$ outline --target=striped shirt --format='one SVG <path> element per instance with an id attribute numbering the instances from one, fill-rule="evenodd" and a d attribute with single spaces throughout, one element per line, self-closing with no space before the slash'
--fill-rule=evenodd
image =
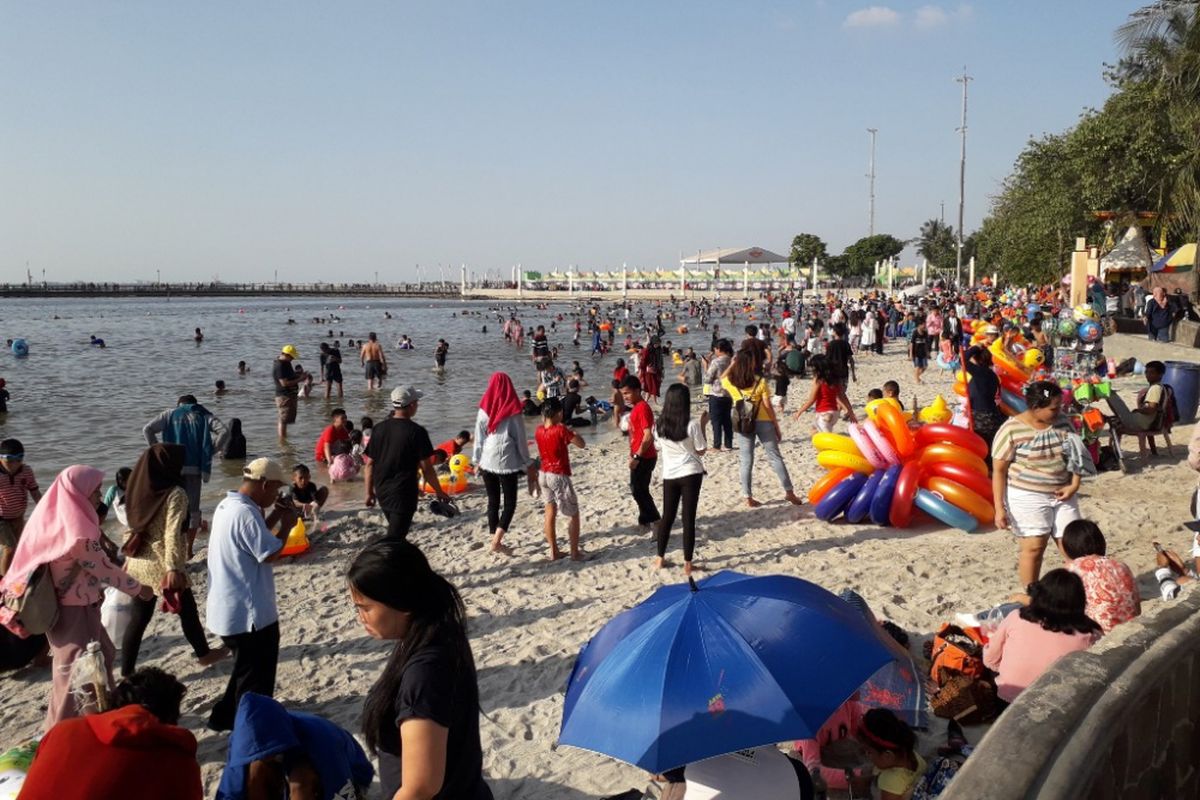
<path id="1" fill-rule="evenodd" d="M 1051 494 L 1071 482 L 1071 474 L 1068 470 L 1065 449 L 1067 438 L 1072 431 L 1070 425 L 1064 420 L 1057 421 L 1049 428 L 1038 430 L 1016 417 L 1010 417 L 998 430 L 993 441 L 992 460 L 1011 462 L 1008 474 L 1008 486 L 1024 490 Z"/>
<path id="2" fill-rule="evenodd" d="M 39 491 L 32 469 L 27 465 L 23 463 L 15 474 L 9 472 L 5 469 L 0 469 L 0 518 L 7 519 L 23 518 L 27 505 L 29 493 Z"/>

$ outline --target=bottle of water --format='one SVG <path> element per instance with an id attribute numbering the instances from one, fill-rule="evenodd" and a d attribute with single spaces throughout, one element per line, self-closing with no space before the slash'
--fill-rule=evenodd
<path id="1" fill-rule="evenodd" d="M 103 653 L 99 641 L 90 641 L 85 650 L 70 667 L 70 689 L 79 715 L 107 711 L 109 704 L 109 696 L 108 673 Z"/>

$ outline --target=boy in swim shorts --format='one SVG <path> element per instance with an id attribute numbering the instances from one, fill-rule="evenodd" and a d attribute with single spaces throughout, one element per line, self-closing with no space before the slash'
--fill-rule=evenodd
<path id="1" fill-rule="evenodd" d="M 572 483 L 568 446 L 573 445 L 581 448 L 585 447 L 584 440 L 571 428 L 562 423 L 563 413 L 561 401 L 556 398 L 548 398 L 542 406 L 543 424 L 536 430 L 535 437 L 541 462 L 539 477 L 539 484 L 545 504 L 545 535 L 550 548 L 550 561 L 562 558 L 556 540 L 556 519 L 559 512 L 569 518 L 568 534 L 570 547 L 570 556 L 573 561 L 579 561 L 584 558 L 579 546 L 580 514 L 577 497 Z"/>

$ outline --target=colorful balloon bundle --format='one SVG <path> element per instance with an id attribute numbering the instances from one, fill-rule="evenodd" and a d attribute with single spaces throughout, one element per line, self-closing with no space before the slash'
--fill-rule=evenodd
<path id="1" fill-rule="evenodd" d="M 849 435 L 818 433 L 811 439 L 818 451 L 817 462 L 830 471 L 811 488 L 808 497 L 818 519 L 829 522 L 841 515 L 856 524 L 869 519 L 876 524 L 903 528 L 910 525 L 915 508 L 945 524 L 972 533 L 980 524 L 989 525 L 994 519 L 993 492 L 985 459 L 988 449 L 983 439 L 971 431 L 944 423 L 926 424 L 914 431 L 909 429 L 899 409 L 885 402 L 875 406 L 873 420 L 849 426 Z"/>

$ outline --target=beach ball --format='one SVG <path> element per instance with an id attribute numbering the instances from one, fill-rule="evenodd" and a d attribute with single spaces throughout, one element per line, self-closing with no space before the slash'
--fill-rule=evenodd
<path id="1" fill-rule="evenodd" d="M 1098 341 L 1102 337 L 1102 332 L 1099 324 L 1092 320 L 1088 320 L 1079 325 L 1078 332 L 1079 338 L 1086 343 L 1090 343 Z"/>
<path id="2" fill-rule="evenodd" d="M 1089 320 L 1096 320 L 1097 316 L 1096 311 L 1089 305 L 1085 304 L 1081 304 L 1074 307 L 1072 314 L 1073 318 L 1078 324 Z"/>
<path id="3" fill-rule="evenodd" d="M 1061 319 L 1058 325 L 1058 334 L 1063 337 L 1073 337 L 1076 332 L 1076 327 L 1075 322 L 1071 319 Z"/>
<path id="4" fill-rule="evenodd" d="M 17 338 L 12 341 L 11 349 L 12 353 L 19 358 L 27 356 L 29 351 L 28 344 L 24 338 Z"/>
<path id="5" fill-rule="evenodd" d="M 1044 360 L 1044 356 L 1040 350 L 1036 348 L 1030 348 L 1023 353 L 1021 361 L 1024 367 L 1030 370 L 1035 369 L 1043 364 Z"/>
<path id="6" fill-rule="evenodd" d="M 1033 318 L 1042 311 L 1041 306 L 1036 303 L 1029 303 L 1026 308 L 1026 313 L 1029 318 Z"/>
<path id="7" fill-rule="evenodd" d="M 470 460 L 468 456 L 460 453 L 453 456 L 447 461 L 450 472 L 455 475 L 459 475 L 466 472 L 470 466 Z"/>

